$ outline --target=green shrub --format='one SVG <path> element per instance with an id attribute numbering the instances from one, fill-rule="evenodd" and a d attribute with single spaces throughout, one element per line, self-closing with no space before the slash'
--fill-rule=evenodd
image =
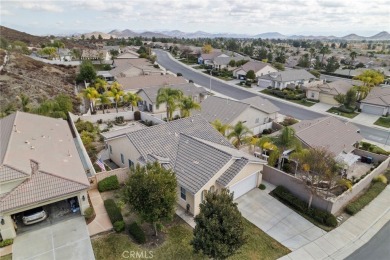
<path id="1" fill-rule="evenodd" d="M 388 181 L 385 175 L 380 175 L 376 177 L 373 179 L 373 182 L 380 182 L 386 184 L 388 183 Z"/>
<path id="2" fill-rule="evenodd" d="M 101 192 L 118 189 L 119 187 L 119 183 L 118 179 L 116 175 L 115 175 L 105 178 L 98 183 L 98 190 Z"/>
<path id="3" fill-rule="evenodd" d="M 104 201 L 104 205 L 108 215 L 110 219 L 112 224 L 113 224 L 118 221 L 122 221 L 123 219 L 123 217 L 120 210 L 117 206 L 113 199 L 108 199 Z"/>
<path id="4" fill-rule="evenodd" d="M 348 108 L 343 105 L 339 107 L 338 106 L 337 110 L 344 113 L 353 113 L 354 111 L 354 109 L 352 108 Z"/>
<path id="5" fill-rule="evenodd" d="M 361 142 L 362 149 L 365 150 L 369 150 L 369 149 L 371 146 L 371 144 L 366 142 Z"/>
<path id="6" fill-rule="evenodd" d="M 291 207 L 308 216 L 320 223 L 327 226 L 333 227 L 337 227 L 337 221 L 336 217 L 332 214 L 323 210 L 311 207 L 312 208 L 308 208 L 308 204 L 300 199 L 296 197 L 289 191 L 285 187 L 279 186 L 273 190 L 272 194 L 279 198 L 282 201 L 291 206 Z"/>
<path id="7" fill-rule="evenodd" d="M 120 232 L 124 231 L 125 229 L 125 222 L 123 221 L 118 221 L 114 223 L 113 226 L 115 231 L 119 233 Z"/>
<path id="8" fill-rule="evenodd" d="M 144 231 L 141 228 L 136 222 L 132 222 L 134 223 L 130 224 L 128 228 L 129 230 L 130 235 L 132 236 L 137 243 L 142 244 L 146 242 L 146 239 Z"/>
<path id="9" fill-rule="evenodd" d="M 90 132 L 94 132 L 95 129 L 93 124 L 91 122 L 87 121 L 83 121 L 79 119 L 75 122 L 75 124 L 76 128 L 79 133 L 81 133 L 83 131 Z"/>
<path id="10" fill-rule="evenodd" d="M 266 188 L 267 187 L 263 184 L 260 184 L 258 188 L 261 190 L 265 190 Z"/>
<path id="11" fill-rule="evenodd" d="M 13 239 L 6 239 L 2 241 L 0 243 L 0 248 L 13 244 Z"/>
<path id="12" fill-rule="evenodd" d="M 358 198 L 358 199 L 353 202 L 349 203 L 345 209 L 348 214 L 353 215 L 354 215 L 367 205 L 374 199 L 386 188 L 386 184 L 385 184 L 381 182 L 374 182 L 365 193 Z"/>
<path id="13" fill-rule="evenodd" d="M 87 220 L 91 219 L 94 215 L 94 209 L 92 207 L 88 207 L 84 212 L 84 216 Z"/>

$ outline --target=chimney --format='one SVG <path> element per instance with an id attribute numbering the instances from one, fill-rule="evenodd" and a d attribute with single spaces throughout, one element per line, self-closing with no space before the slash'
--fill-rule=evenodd
<path id="1" fill-rule="evenodd" d="M 34 174 L 38 172 L 39 170 L 39 163 L 37 161 L 30 159 L 31 173 L 32 174 Z"/>

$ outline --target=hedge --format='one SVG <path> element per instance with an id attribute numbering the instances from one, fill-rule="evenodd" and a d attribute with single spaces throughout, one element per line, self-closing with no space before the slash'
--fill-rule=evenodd
<path id="1" fill-rule="evenodd" d="M 118 179 L 116 175 L 115 175 L 105 178 L 98 183 L 98 188 L 99 192 L 101 192 L 118 189 L 119 187 L 119 183 Z"/>
<path id="2" fill-rule="evenodd" d="M 104 201 L 104 205 L 108 215 L 110 219 L 112 224 L 113 224 L 118 221 L 123 221 L 123 217 L 120 210 L 117 206 L 113 199 L 108 199 Z"/>
<path id="3" fill-rule="evenodd" d="M 118 232 L 118 233 L 123 231 L 124 229 L 125 231 L 125 222 L 123 221 L 118 221 L 114 223 L 113 226 L 115 231 Z"/>
<path id="4" fill-rule="evenodd" d="M 135 239 L 137 243 L 142 244 L 146 242 L 146 239 L 144 231 L 141 228 L 136 222 L 132 222 L 134 223 L 130 224 L 128 228 L 129 230 L 130 235 Z"/>
<path id="5" fill-rule="evenodd" d="M 0 243 L 0 248 L 13 244 L 13 239 L 6 239 L 2 241 Z"/>
<path id="6" fill-rule="evenodd" d="M 358 198 L 358 199 L 353 202 L 349 203 L 345 209 L 348 214 L 353 215 L 354 215 L 362 209 L 367 205 L 374 199 L 386 188 L 387 184 L 385 184 L 381 182 L 374 182 L 365 193 Z"/>
<path id="7" fill-rule="evenodd" d="M 308 208 L 308 204 L 302 200 L 296 197 L 289 191 L 285 188 L 281 186 L 277 186 L 272 192 L 272 194 L 279 198 L 279 199 L 298 211 L 310 217 L 320 223 L 330 227 L 337 227 L 337 221 L 336 217 L 332 214 L 323 210 L 311 207 L 312 208 Z"/>

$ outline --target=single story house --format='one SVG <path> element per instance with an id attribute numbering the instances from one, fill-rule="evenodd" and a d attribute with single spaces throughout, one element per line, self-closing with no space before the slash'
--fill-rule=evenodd
<path id="1" fill-rule="evenodd" d="M 212 62 L 213 68 L 221 70 L 221 69 L 228 68 L 229 66 L 230 61 L 233 60 L 236 62 L 243 60 L 249 60 L 249 58 L 247 57 L 242 57 L 238 56 L 234 57 L 223 57 L 219 56 L 219 57 L 214 58 Z"/>
<path id="2" fill-rule="evenodd" d="M 128 50 L 128 51 L 122 53 L 117 56 L 117 59 L 137 59 L 139 58 L 139 54 L 137 52 Z"/>
<path id="3" fill-rule="evenodd" d="M 185 209 L 189 208 L 189 212 L 194 215 L 199 214 L 199 205 L 202 201 L 207 191 L 216 191 L 221 188 L 229 188 L 234 194 L 234 198 L 237 198 L 258 186 L 261 182 L 262 177 L 261 173 L 263 166 L 266 162 L 236 149 L 217 131 L 204 119 L 199 115 L 187 118 L 180 119 L 157 125 L 129 133 L 119 138 L 106 140 L 110 153 L 110 159 L 123 168 L 137 164 L 143 165 L 157 161 L 164 167 L 171 169 L 176 173 L 178 184 L 177 190 L 178 204 Z"/>
<path id="4" fill-rule="evenodd" d="M 244 80 L 246 79 L 246 75 L 248 71 L 253 70 L 257 78 L 271 73 L 278 72 L 278 70 L 273 67 L 269 64 L 257 61 L 250 61 L 232 71 L 235 78 Z"/>
<path id="5" fill-rule="evenodd" d="M 83 49 L 81 57 L 81 60 L 101 60 L 106 61 L 111 60 L 111 56 L 108 50 L 103 50 L 87 49 Z"/>
<path id="6" fill-rule="evenodd" d="M 388 86 L 385 86 L 381 87 L 373 87 L 372 89 L 365 99 L 361 100 L 360 107 L 361 111 L 365 113 L 373 114 L 383 116 L 387 115 L 390 111 L 390 87 Z"/>
<path id="7" fill-rule="evenodd" d="M 198 87 L 192 83 L 184 83 L 182 84 L 162 85 L 145 88 L 140 89 L 137 93 L 142 99 L 142 105 L 140 108 L 141 111 L 146 111 L 152 113 L 162 113 L 166 112 L 166 104 L 160 104 L 157 109 L 156 100 L 159 89 L 163 87 L 167 87 L 175 89 L 181 90 L 185 96 L 190 96 L 195 102 L 200 103 L 207 97 L 209 93 L 206 89 L 202 87 Z"/>
<path id="8" fill-rule="evenodd" d="M 230 57 L 230 56 L 220 51 L 214 50 L 210 53 L 202 53 L 198 58 L 198 64 L 213 65 L 213 62 L 215 58 L 220 57 Z"/>
<path id="9" fill-rule="evenodd" d="M 334 105 L 338 105 L 340 104 L 333 98 L 340 94 L 345 94 L 354 86 L 360 86 L 362 82 L 358 81 L 354 81 L 338 80 L 331 82 L 325 82 L 319 81 L 318 83 L 307 88 L 306 93 L 306 97 L 309 99 L 317 100 L 323 103 Z"/>
<path id="10" fill-rule="evenodd" d="M 177 77 L 173 75 L 168 74 L 164 75 L 158 74 L 156 75 L 145 75 L 130 77 L 122 77 L 116 78 L 116 81 L 121 85 L 122 85 L 124 91 L 130 92 L 135 92 L 140 89 L 145 88 L 156 86 L 161 86 L 167 85 L 187 83 L 187 80 L 183 77 Z"/>
<path id="11" fill-rule="evenodd" d="M 52 204 L 72 198 L 79 202 L 81 215 L 89 206 L 87 191 L 90 185 L 72 134 L 67 121 L 21 112 L 16 112 L 0 120 L 0 134 L 1 138 L 0 147 L 0 232 L 2 239 L 14 238 L 17 234 L 13 218 L 27 210 L 43 206 L 44 208 Z"/>
<path id="12" fill-rule="evenodd" d="M 350 165 L 359 158 L 355 156 L 349 156 L 356 148 L 356 143 L 360 143 L 363 139 L 363 137 L 359 132 L 361 131 L 354 124 L 342 121 L 332 116 L 324 117 L 311 120 L 303 120 L 291 126 L 295 131 L 295 135 L 301 142 L 304 147 L 324 147 L 333 154 L 337 158 L 344 160 L 347 158 L 349 159 L 345 162 Z M 351 161 L 350 158 L 354 158 L 354 161 Z"/>
<path id="13" fill-rule="evenodd" d="M 276 119 L 278 114 L 279 108 L 269 101 L 259 96 L 257 96 L 238 101 L 220 97 L 210 96 L 201 103 L 201 115 L 210 123 L 218 119 L 224 124 L 228 124 L 232 126 L 241 121 L 255 134 L 259 134 L 265 129 L 271 128 L 272 121 Z"/>
<path id="14" fill-rule="evenodd" d="M 287 88 L 303 87 L 307 84 L 316 79 L 316 77 L 304 69 L 295 70 L 294 68 L 290 70 L 275 72 L 258 77 L 258 85 L 265 88 L 270 86 L 274 88 L 282 89 Z"/>
<path id="15" fill-rule="evenodd" d="M 66 48 L 59 48 L 57 51 L 58 57 L 60 61 L 72 61 L 73 55 L 71 50 Z"/>
<path id="16" fill-rule="evenodd" d="M 144 75 L 159 75 L 163 72 L 159 68 L 155 68 L 150 62 L 149 60 L 143 58 L 133 59 L 124 59 L 120 58 L 122 59 L 115 59 L 112 64 L 113 68 L 110 72 L 113 76 L 117 78 L 122 77 L 130 77 Z"/>

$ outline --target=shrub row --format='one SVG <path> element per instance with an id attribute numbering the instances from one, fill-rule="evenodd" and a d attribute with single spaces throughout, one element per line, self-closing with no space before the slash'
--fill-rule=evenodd
<path id="1" fill-rule="evenodd" d="M 98 188 L 99 192 L 101 192 L 118 189 L 119 187 L 119 183 L 118 179 L 116 175 L 115 175 L 105 178 L 98 183 Z"/>
<path id="2" fill-rule="evenodd" d="M 144 231 L 141 228 L 137 223 L 138 222 L 132 222 L 134 223 L 130 224 L 128 228 L 129 230 L 130 235 L 135 239 L 137 243 L 142 244 L 146 242 L 146 239 Z"/>
<path id="3" fill-rule="evenodd" d="M 104 201 L 104 205 L 108 215 L 110 219 L 112 224 L 116 223 L 118 221 L 123 221 L 123 217 L 120 210 L 117 206 L 114 200 L 110 199 L 108 199 Z"/>
<path id="4" fill-rule="evenodd" d="M 13 239 L 6 239 L 2 241 L 0 243 L 0 248 L 13 244 Z"/>
<path id="5" fill-rule="evenodd" d="M 354 215 L 362 209 L 367 205 L 374 199 L 384 190 L 387 185 L 381 182 L 376 182 L 372 183 L 368 190 L 356 200 L 355 201 L 348 204 L 346 208 L 346 212 L 351 215 Z"/>
<path id="6" fill-rule="evenodd" d="M 276 89 L 271 89 L 267 92 L 278 97 L 283 98 L 290 100 L 299 100 L 305 98 L 305 94 L 303 93 L 296 94 L 294 91 L 284 91 Z"/>
<path id="7" fill-rule="evenodd" d="M 337 227 L 337 221 L 336 217 L 332 214 L 320 209 L 313 208 L 308 208 L 308 203 L 307 203 L 296 197 L 289 191 L 285 187 L 279 186 L 272 191 L 273 195 L 277 196 L 278 198 L 298 211 L 310 217 L 320 223 L 330 227 Z"/>

